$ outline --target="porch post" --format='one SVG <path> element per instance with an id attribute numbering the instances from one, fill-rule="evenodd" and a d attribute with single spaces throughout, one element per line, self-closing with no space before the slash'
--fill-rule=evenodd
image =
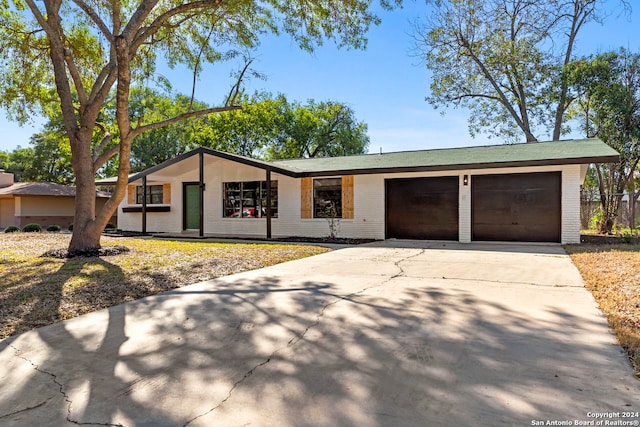
<path id="1" fill-rule="evenodd" d="M 271 223 L 271 214 L 272 216 L 271 207 L 271 170 L 266 168 L 266 194 L 267 192 L 266 201 L 267 206 L 266 209 L 266 238 L 270 240 L 272 236 Z"/>
<path id="2" fill-rule="evenodd" d="M 147 179 L 146 175 L 142 177 L 142 234 L 145 235 L 147 234 Z"/>
<path id="3" fill-rule="evenodd" d="M 199 236 L 202 237 L 204 236 L 204 183 L 204 153 L 201 151 L 199 154 Z"/>

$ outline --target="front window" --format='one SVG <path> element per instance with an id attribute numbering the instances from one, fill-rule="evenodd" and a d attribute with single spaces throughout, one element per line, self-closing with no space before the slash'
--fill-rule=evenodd
<path id="1" fill-rule="evenodd" d="M 247 182 L 230 182 L 224 183 L 223 193 L 223 216 L 226 218 L 259 218 L 266 217 L 267 213 L 267 194 L 266 181 L 249 181 Z M 271 181 L 271 217 L 278 217 L 277 204 L 277 181 Z"/>
<path id="2" fill-rule="evenodd" d="M 151 185 L 147 187 L 146 200 L 146 204 L 163 204 L 163 185 Z M 136 204 L 142 204 L 143 196 L 142 186 L 136 186 Z"/>
<path id="3" fill-rule="evenodd" d="M 315 179 L 313 182 L 314 218 L 342 218 L 342 178 L 326 178 L 324 179 Z"/>

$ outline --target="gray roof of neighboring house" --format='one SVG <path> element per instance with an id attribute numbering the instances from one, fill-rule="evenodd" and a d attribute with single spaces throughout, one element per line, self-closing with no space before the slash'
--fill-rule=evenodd
<path id="1" fill-rule="evenodd" d="M 17 182 L 10 186 L 2 188 L 0 188 L 0 195 L 29 196 L 58 196 L 75 197 L 76 190 L 75 186 L 69 186 L 55 183 L 39 182 Z M 96 197 L 103 198 L 109 198 L 112 194 L 102 191 L 96 191 Z"/>
<path id="2" fill-rule="evenodd" d="M 331 157 L 269 161 L 258 160 L 238 155 L 201 147 L 141 172 L 129 176 L 128 182 L 132 182 L 197 154 L 210 155 L 294 177 L 326 176 L 333 175 L 433 171 L 555 165 L 601 163 L 619 161 L 619 153 L 598 139 L 588 139 L 484 146 L 397 152 Z M 96 181 L 100 184 L 115 184 L 115 177 Z"/>

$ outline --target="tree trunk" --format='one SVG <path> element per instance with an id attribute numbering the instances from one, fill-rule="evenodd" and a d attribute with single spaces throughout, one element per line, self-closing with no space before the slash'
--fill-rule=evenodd
<path id="1" fill-rule="evenodd" d="M 598 227 L 598 232 L 602 234 L 611 234 L 612 232 L 613 227 L 615 219 L 609 215 L 604 215 L 599 222 Z"/>
<path id="2" fill-rule="evenodd" d="M 636 210 L 635 208 L 637 199 L 640 193 L 635 191 L 635 181 L 633 181 L 632 188 L 629 195 L 630 211 L 629 225 L 630 227 L 630 233 L 632 236 L 636 233 L 634 231 L 636 226 L 635 221 Z"/>
<path id="3" fill-rule="evenodd" d="M 95 254 L 100 248 L 100 236 L 107 222 L 101 224 L 96 221 L 96 195 L 95 174 L 90 149 L 92 131 L 78 131 L 75 140 L 71 142 L 73 156 L 72 163 L 76 179 L 76 186 L 75 209 L 72 238 L 68 250 L 70 256 Z"/>

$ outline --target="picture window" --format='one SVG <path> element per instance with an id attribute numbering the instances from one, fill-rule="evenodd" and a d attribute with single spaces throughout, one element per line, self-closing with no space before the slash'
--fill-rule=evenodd
<path id="1" fill-rule="evenodd" d="M 248 181 L 246 182 L 227 182 L 223 184 L 223 218 L 262 218 L 267 216 L 267 181 Z M 277 181 L 271 181 L 271 217 L 278 217 L 278 212 Z"/>

